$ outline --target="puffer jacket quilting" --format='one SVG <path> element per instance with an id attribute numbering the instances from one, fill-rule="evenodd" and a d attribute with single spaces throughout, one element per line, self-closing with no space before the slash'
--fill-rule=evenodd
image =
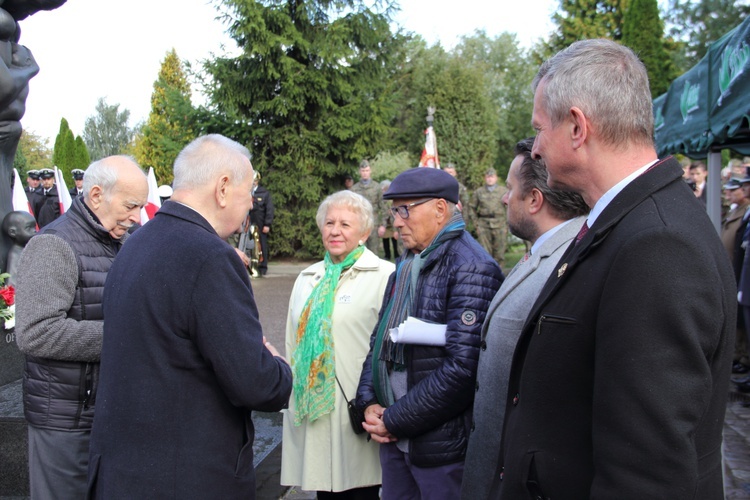
<path id="1" fill-rule="evenodd" d="M 480 345 L 480 329 L 490 303 L 504 278 L 501 270 L 487 252 L 465 231 L 461 236 L 447 242 L 433 252 L 425 262 L 418 281 L 418 292 L 411 315 L 427 321 L 447 325 L 446 347 L 410 346 L 410 356 L 407 367 L 408 393 L 385 412 L 384 421 L 387 428 L 395 436 L 409 438 L 409 458 L 417 466 L 436 466 L 463 460 L 469 433 Z M 371 352 L 365 361 L 358 391 L 358 405 L 363 408 L 377 401 L 371 379 Z M 395 272 L 387 286 L 384 307 L 393 292 Z M 376 340 L 373 333 L 371 344 Z"/>

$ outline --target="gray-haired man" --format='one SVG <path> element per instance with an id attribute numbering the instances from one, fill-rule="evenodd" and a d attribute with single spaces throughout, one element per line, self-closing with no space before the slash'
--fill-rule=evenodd
<path id="1" fill-rule="evenodd" d="M 17 276 L 17 344 L 26 357 L 24 380 L 24 412 L 29 425 L 29 466 L 31 498 L 84 498 L 86 490 L 89 442 L 95 402 L 103 331 L 102 292 L 107 273 L 127 234 L 129 227 L 140 220 L 140 210 L 146 201 L 148 190 L 146 177 L 135 162 L 125 156 L 113 156 L 95 162 L 87 169 L 84 185 L 84 196 L 75 198 L 69 210 L 59 218 L 46 226 L 30 240 L 21 255 Z"/>

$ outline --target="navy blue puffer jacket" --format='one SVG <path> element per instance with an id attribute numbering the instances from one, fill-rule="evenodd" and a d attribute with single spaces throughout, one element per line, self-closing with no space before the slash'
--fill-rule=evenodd
<path id="1" fill-rule="evenodd" d="M 417 285 L 418 289 L 411 315 L 427 321 L 447 325 L 445 347 L 412 345 L 407 365 L 408 393 L 385 411 L 384 422 L 389 432 L 397 437 L 409 438 L 409 456 L 413 464 L 419 466 L 436 466 L 458 462 L 464 459 L 471 422 L 471 416 L 480 344 L 480 330 L 490 303 L 505 277 L 496 263 L 465 230 L 462 235 L 445 243 L 431 253 L 421 269 Z M 371 338 L 371 350 L 364 363 L 357 395 L 357 405 L 362 409 L 378 402 L 372 383 L 372 347 L 375 337 L 374 332 Z M 394 292 L 395 272 L 390 279 L 381 309 L 381 315 Z"/>

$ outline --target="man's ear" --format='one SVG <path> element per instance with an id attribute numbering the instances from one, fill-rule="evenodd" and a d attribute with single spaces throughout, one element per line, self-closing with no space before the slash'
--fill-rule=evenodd
<path id="1" fill-rule="evenodd" d="M 85 199 L 91 204 L 90 208 L 95 211 L 100 207 L 103 200 L 103 191 L 100 186 L 94 185 L 90 190 L 87 198 Z"/>
<path id="2" fill-rule="evenodd" d="M 445 200 L 441 198 L 437 200 L 435 206 L 436 213 L 436 217 L 440 218 L 445 217 L 446 213 L 447 213 L 448 207 L 446 200 Z"/>
<path id="3" fill-rule="evenodd" d="M 17 228 L 14 226 L 10 226 L 8 229 L 7 234 L 13 239 L 15 239 L 17 234 Z"/>
<path id="4" fill-rule="evenodd" d="M 230 178 L 226 175 L 222 175 L 216 182 L 215 194 L 217 205 L 222 208 L 226 208 L 227 204 L 228 204 L 227 199 L 228 191 L 230 183 Z"/>
<path id="5" fill-rule="evenodd" d="M 588 120 L 581 109 L 575 106 L 570 108 L 569 117 L 571 124 L 571 132 L 570 137 L 572 141 L 572 147 L 575 149 L 582 147 L 589 133 Z"/>
<path id="6" fill-rule="evenodd" d="M 536 188 L 532 188 L 530 192 L 527 197 L 528 210 L 530 214 L 534 214 L 538 213 L 541 209 L 543 205 L 544 201 L 544 195 L 540 190 Z"/>

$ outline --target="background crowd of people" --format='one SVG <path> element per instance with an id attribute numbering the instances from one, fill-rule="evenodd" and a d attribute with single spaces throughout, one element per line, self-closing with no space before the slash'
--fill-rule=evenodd
<path id="1" fill-rule="evenodd" d="M 173 193 L 151 221 L 130 235 L 149 194 L 145 175 L 129 157 L 104 158 L 88 167 L 70 210 L 43 225 L 18 257 L 17 342 L 25 356 L 24 409 L 29 425 L 29 462 L 32 498 L 254 498 L 252 411 L 283 411 L 282 484 L 315 491 L 320 499 L 585 498 L 589 497 L 723 499 L 721 433 L 732 371 L 748 365 L 735 336 L 742 328 L 737 304 L 750 325 L 750 266 L 747 212 L 750 176 L 725 181 L 728 206 L 720 240 L 700 201 L 706 190 L 704 165 L 687 168 L 694 189 L 684 181 L 684 166 L 673 158 L 659 159 L 654 148 L 652 101 L 645 67 L 630 49 L 605 39 L 576 42 L 543 63 L 534 81 L 533 137 L 518 142 L 504 187 L 493 169 L 485 170 L 485 185 L 469 195 L 455 177 L 456 168 L 411 168 L 384 185 L 373 180 L 369 162 L 359 164 L 359 182 L 322 200 L 316 216 L 324 254 L 297 277 L 289 303 L 283 356 L 263 334 L 246 263 L 226 241 L 256 209 L 255 225 L 268 235 L 274 217 L 270 194 L 260 189 L 247 148 L 221 135 L 201 136 L 184 148 L 174 163 Z M 508 232 L 528 243 L 528 253 L 505 275 L 502 269 Z M 55 192 L 40 171 L 41 192 L 29 191 L 43 215 Z"/>

